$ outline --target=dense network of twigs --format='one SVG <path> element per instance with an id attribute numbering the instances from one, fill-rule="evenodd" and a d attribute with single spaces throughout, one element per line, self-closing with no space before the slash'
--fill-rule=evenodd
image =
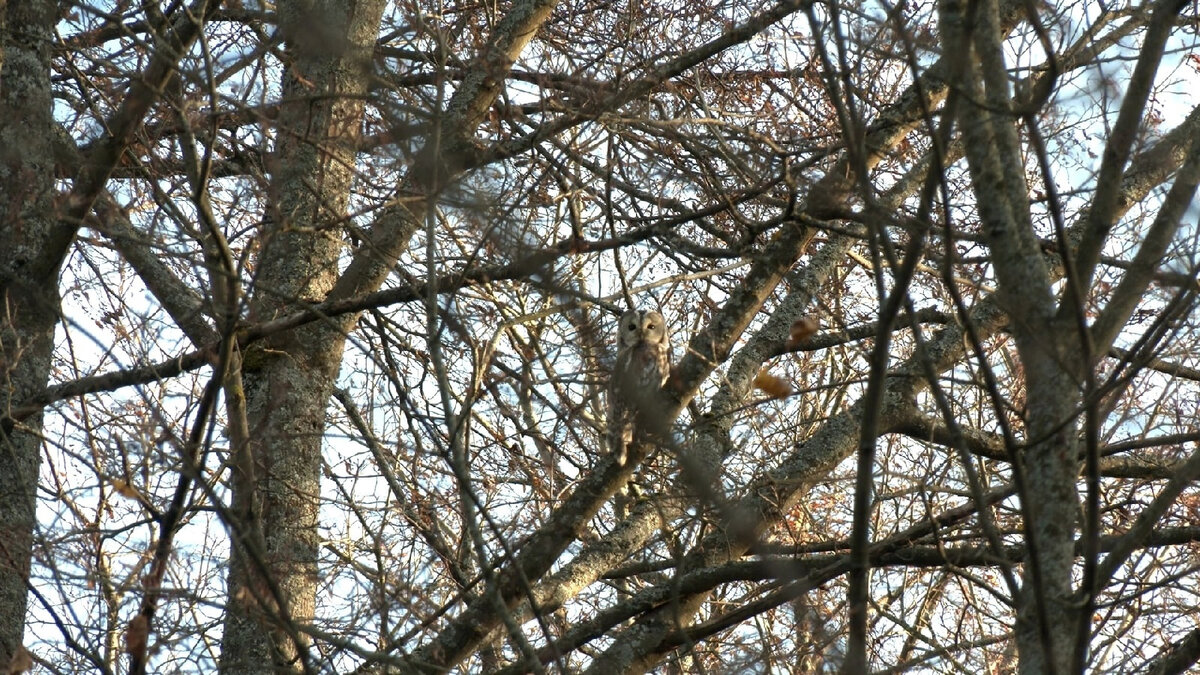
<path id="1" fill-rule="evenodd" d="M 1200 175 L 1195 6 L 1182 2 L 1044 4 L 1011 0 L 875 3 L 522 0 L 500 3 L 340 0 L 135 3 L 121 0 L 0 6 L 0 281 L 6 312 L 1 324 L 0 526 L 16 534 L 0 544 L 0 662 L 15 672 L 903 672 L 1182 672 L 1200 660 L 1196 548 L 1200 458 L 1195 187 Z M 616 463 L 605 426 L 618 316 L 631 307 L 659 311 L 669 326 L 672 371 Z"/>

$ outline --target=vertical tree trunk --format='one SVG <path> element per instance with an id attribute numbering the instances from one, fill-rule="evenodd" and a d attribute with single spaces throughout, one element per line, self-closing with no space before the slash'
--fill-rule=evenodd
<path id="1" fill-rule="evenodd" d="M 1018 603 L 1016 636 L 1021 673 L 1070 673 L 1075 652 L 1074 642 L 1080 617 L 1074 591 L 1072 572 L 1075 561 L 1075 535 L 1078 526 L 1079 504 L 1076 482 L 1079 472 L 1076 416 L 1080 403 L 1078 382 L 1064 370 L 1070 356 L 1065 353 L 1046 353 L 1049 345 L 1071 345 L 1071 336 L 1055 335 L 1043 341 L 1040 351 L 1037 346 L 1020 350 L 1027 375 L 1027 404 L 1026 437 L 1030 443 L 1019 460 L 1025 477 L 1024 507 L 1026 512 L 1029 547 L 1023 574 L 1022 594 Z"/>
<path id="2" fill-rule="evenodd" d="M 49 376 L 54 333 L 59 314 L 58 274 L 61 260 L 48 261 L 40 254 L 54 226 L 51 93 L 50 88 L 50 51 L 56 4 L 45 0 L 0 4 L 0 252 L 0 387 L 0 411 L 6 413 L 43 389 Z M 14 423 L 5 418 L 0 434 L 0 668 L 6 668 L 22 642 L 35 520 L 37 483 L 40 458 L 42 414 Z"/>
<path id="3" fill-rule="evenodd" d="M 1023 445 L 1016 459 L 1026 478 L 1021 496 L 1029 539 L 1018 609 L 1017 641 L 1021 673 L 1067 673 L 1073 657 L 1078 612 L 1072 610 L 1072 572 L 1078 503 L 1075 484 L 1078 468 L 1075 419 L 1080 401 L 1080 363 L 1076 335 L 1066 333 L 1055 315 L 1057 308 L 1050 272 L 1042 258 L 1029 209 L 1030 188 L 1025 178 L 1014 103 L 1004 60 L 1000 11 L 997 1 L 968 4 L 951 1 L 942 2 L 940 15 L 948 49 L 972 54 L 957 67 L 957 83 L 964 98 L 959 121 L 984 236 L 998 283 L 998 299 L 1007 314 L 1026 378 L 1026 415 Z"/>
<path id="4" fill-rule="evenodd" d="M 303 671 L 307 640 L 295 626 L 312 621 L 317 574 L 321 450 L 326 406 L 339 366 L 345 338 L 340 325 L 317 324 L 275 337 L 254 347 L 244 358 L 243 376 L 249 434 L 249 465 L 237 466 L 234 487 L 234 541 L 221 667 L 226 673 Z M 279 3 L 279 15 L 287 46 L 271 190 L 250 311 L 253 319 L 267 319 L 302 302 L 323 300 L 334 284 L 342 241 L 337 224 L 346 214 L 374 42 L 385 2 L 373 0 L 352 5 L 331 1 Z"/>

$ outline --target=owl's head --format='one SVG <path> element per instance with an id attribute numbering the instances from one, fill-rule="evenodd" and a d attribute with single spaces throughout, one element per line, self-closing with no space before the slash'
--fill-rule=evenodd
<path id="1" fill-rule="evenodd" d="M 640 310 L 630 310 L 623 314 L 618 325 L 618 347 L 632 347 L 640 343 L 665 344 L 667 337 L 666 325 L 663 317 L 658 311 Z"/>

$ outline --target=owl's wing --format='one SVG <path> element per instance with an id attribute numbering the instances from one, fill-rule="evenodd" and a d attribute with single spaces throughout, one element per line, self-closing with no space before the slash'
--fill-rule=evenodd
<path id="1" fill-rule="evenodd" d="M 636 409 L 630 404 L 629 389 L 629 372 L 631 360 L 629 352 L 619 354 L 609 383 L 608 398 L 607 438 L 610 450 L 617 458 L 617 464 L 623 465 L 626 458 L 627 447 L 633 440 Z"/>

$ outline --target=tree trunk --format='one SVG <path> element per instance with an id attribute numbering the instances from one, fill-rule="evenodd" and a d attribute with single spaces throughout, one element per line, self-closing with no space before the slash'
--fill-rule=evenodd
<path id="1" fill-rule="evenodd" d="M 61 260 L 47 261 L 41 254 L 56 222 L 52 197 L 54 170 L 51 148 L 52 128 L 50 78 L 50 54 L 56 10 L 55 2 L 37 1 L 0 5 L 0 252 L 0 355 L 0 411 L 9 411 L 43 390 L 49 377 L 55 328 L 60 314 L 58 276 Z M 43 418 L 40 413 L 15 423 L 6 417 L 0 430 L 0 655 L 0 668 L 6 668 L 22 644 L 34 530 Z"/>
<path id="2" fill-rule="evenodd" d="M 343 351 L 344 335 L 340 324 L 319 323 L 283 334 L 254 346 L 242 360 L 250 447 L 235 466 L 233 535 L 234 541 L 221 667 L 223 672 L 303 672 L 308 641 L 299 627 L 313 619 L 317 574 L 321 452 L 326 408 Z M 332 288 L 343 243 L 335 224 L 346 215 L 373 48 L 385 2 L 360 2 L 353 12 L 337 1 L 280 3 L 280 18 L 287 46 L 282 98 L 269 203 L 250 312 L 251 318 L 265 321 L 299 302 L 320 302 Z"/>

